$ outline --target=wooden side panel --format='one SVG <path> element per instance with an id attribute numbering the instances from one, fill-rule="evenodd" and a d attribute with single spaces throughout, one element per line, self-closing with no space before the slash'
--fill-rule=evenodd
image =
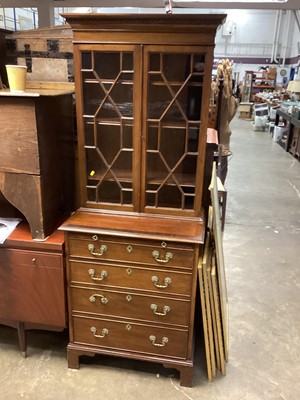
<path id="1" fill-rule="evenodd" d="M 46 237 L 42 206 L 41 179 L 39 176 L 22 174 L 8 173 L 0 173 L 0 190 L 8 201 L 18 210 L 24 215 L 28 222 L 29 222 L 33 238 L 38 239 L 43 239 Z"/>
<path id="2" fill-rule="evenodd" d="M 37 130 L 35 112 L 35 105 L 33 99 L 15 98 L 0 98 L 0 148 L 1 170 L 9 172 L 19 172 L 24 173 L 39 174 L 40 170 L 38 151 L 38 147 Z"/>

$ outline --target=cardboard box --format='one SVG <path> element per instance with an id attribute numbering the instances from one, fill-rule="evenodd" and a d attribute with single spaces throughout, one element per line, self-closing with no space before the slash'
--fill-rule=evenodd
<path id="1" fill-rule="evenodd" d="M 252 115 L 253 103 L 240 103 L 240 104 L 238 108 L 239 113 L 240 113 L 239 117 L 242 118 L 247 119 L 251 119 Z"/>
<path id="2" fill-rule="evenodd" d="M 252 112 L 249 112 L 241 111 L 239 117 L 243 119 L 251 119 L 252 117 Z"/>

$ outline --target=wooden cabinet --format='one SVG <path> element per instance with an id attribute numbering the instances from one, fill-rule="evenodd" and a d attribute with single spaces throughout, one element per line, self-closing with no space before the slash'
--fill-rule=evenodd
<path id="1" fill-rule="evenodd" d="M 3 244 L 0 245 L 0 323 L 16 327 L 18 331 L 21 349 L 24 354 L 26 350 L 25 330 L 29 328 L 38 328 L 62 330 L 66 325 L 65 273 L 64 268 L 64 238 L 62 232 L 56 230 L 46 241 L 40 242 L 32 240 L 31 233 L 27 224 L 21 223 Z"/>
<path id="2" fill-rule="evenodd" d="M 224 15 L 81 15 L 67 14 L 66 18 L 74 32 L 74 55 L 76 88 L 81 208 L 61 226 L 66 233 L 67 251 L 68 291 L 70 323 L 70 342 L 68 346 L 68 362 L 70 367 L 79 368 L 79 355 L 100 353 L 157 362 L 180 371 L 182 385 L 190 386 L 192 381 L 194 318 L 198 258 L 201 251 L 204 237 L 204 224 L 202 206 L 204 171 L 213 52 L 215 33 Z"/>
<path id="3" fill-rule="evenodd" d="M 11 204 L 24 215 L 30 226 L 33 239 L 44 239 L 54 231 L 59 214 L 73 210 L 74 204 L 74 155 L 73 121 L 72 91 L 46 90 L 32 91 L 28 90 L 24 93 L 16 94 L 6 90 L 0 91 L 0 124 L 1 128 L 0 137 L 0 191 Z M 0 206 L 0 215 L 5 216 L 2 211 Z"/>
<path id="4" fill-rule="evenodd" d="M 63 219 L 63 213 L 69 215 L 74 206 L 74 147 L 72 91 L 68 90 L 27 90 L 23 93 L 12 93 L 7 90 L 0 90 L 0 217 L 22 217 L 23 221 L 0 247 L 0 322 L 17 328 L 22 352 L 26 352 L 25 329 L 34 328 L 62 330 L 66 325 L 66 318 L 64 252 L 64 234 L 56 229 Z"/>

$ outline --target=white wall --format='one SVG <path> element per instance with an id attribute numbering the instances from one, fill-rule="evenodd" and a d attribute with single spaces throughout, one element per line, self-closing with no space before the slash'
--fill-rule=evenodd
<path id="1" fill-rule="evenodd" d="M 293 29 L 291 31 L 291 44 L 292 42 L 291 56 L 294 57 L 298 56 L 300 53 L 300 32 L 298 27 L 296 23 L 295 22 L 295 18 L 294 13 L 292 16 L 294 23 Z"/>
<path id="2" fill-rule="evenodd" d="M 233 57 L 241 57 L 264 58 L 267 65 L 271 62 L 272 51 L 274 40 L 275 26 L 277 11 L 273 10 L 227 10 L 228 14 L 226 23 L 218 32 L 216 40 L 216 49 L 215 53 L 217 57 L 226 55 L 228 58 Z M 286 48 L 286 57 L 291 57 L 292 41 L 292 35 L 288 31 L 288 39 L 286 43 L 286 40 L 288 16 L 285 11 L 281 17 L 277 57 L 281 57 L 285 46 Z M 226 36 L 226 25 L 232 24 L 232 35 Z M 290 19 L 290 23 L 293 31 L 295 23 L 293 14 Z"/>

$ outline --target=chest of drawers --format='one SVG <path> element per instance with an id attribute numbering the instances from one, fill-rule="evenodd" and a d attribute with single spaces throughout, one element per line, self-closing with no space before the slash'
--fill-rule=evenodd
<path id="1" fill-rule="evenodd" d="M 79 368 L 79 356 L 99 353 L 157 362 L 180 371 L 180 384 L 191 387 L 193 359 L 193 340 L 197 261 L 201 249 L 202 233 L 202 225 L 196 227 L 197 234 L 192 241 L 184 229 L 196 229 L 190 221 L 185 223 L 171 219 L 168 229 L 162 233 L 156 218 L 127 216 L 82 212 L 78 211 L 62 227 L 66 232 L 67 256 L 67 273 L 70 332 L 70 342 L 68 346 L 68 364 L 70 368 Z M 157 231 L 149 234 L 149 227 L 156 222 Z M 142 231 L 144 226 L 148 233 Z"/>

